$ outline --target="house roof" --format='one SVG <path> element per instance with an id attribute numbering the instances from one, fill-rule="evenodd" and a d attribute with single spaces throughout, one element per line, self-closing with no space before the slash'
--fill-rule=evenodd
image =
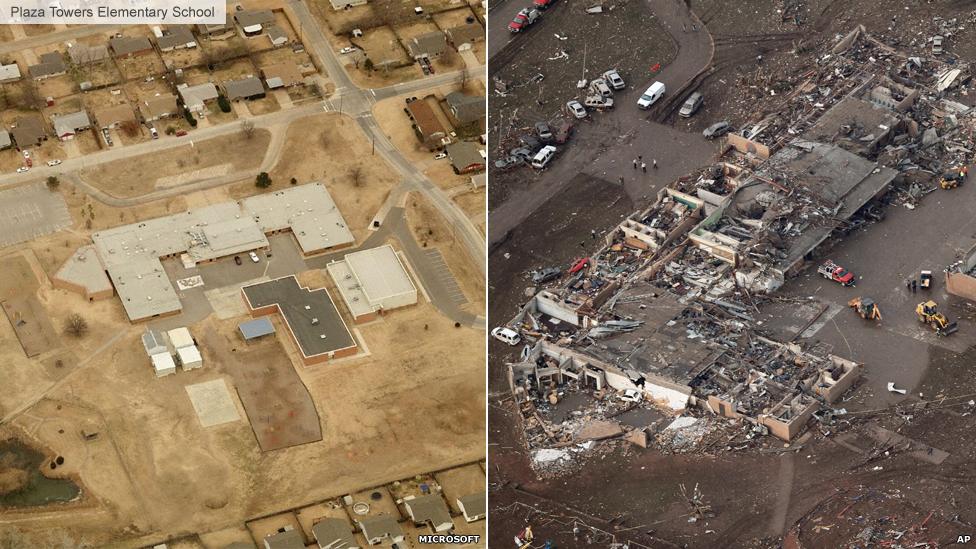
<path id="1" fill-rule="evenodd" d="M 251 76 L 238 80 L 225 81 L 223 85 L 227 98 L 231 100 L 253 97 L 266 93 L 261 81 L 257 77 Z"/>
<path id="2" fill-rule="evenodd" d="M 198 24 L 196 25 L 198 33 L 205 35 L 217 34 L 232 29 L 233 26 L 229 19 L 223 23 L 209 24 Z"/>
<path id="3" fill-rule="evenodd" d="M 457 46 L 467 43 L 473 43 L 485 40 L 485 32 L 481 25 L 477 23 L 468 23 L 447 29 L 446 33 L 451 43 Z"/>
<path id="4" fill-rule="evenodd" d="M 91 123 L 87 112 L 83 110 L 61 116 L 55 116 L 51 118 L 54 126 L 56 135 L 60 137 L 66 135 L 72 134 L 77 130 L 90 127 Z"/>
<path id="5" fill-rule="evenodd" d="M 404 505 L 414 522 L 418 524 L 425 524 L 429 523 L 435 532 L 443 532 L 452 528 L 453 524 L 448 506 L 440 494 L 428 494 L 409 499 L 404 499 Z"/>
<path id="6" fill-rule="evenodd" d="M 269 10 L 246 10 L 244 11 L 236 12 L 234 16 L 236 22 L 243 28 L 247 28 L 255 26 L 266 25 L 275 21 L 274 14 Z"/>
<path id="7" fill-rule="evenodd" d="M 108 59 L 109 54 L 107 45 L 101 44 L 91 46 L 82 43 L 78 43 L 69 47 L 67 51 L 70 58 L 75 64 L 83 64 L 101 61 Z"/>
<path id="8" fill-rule="evenodd" d="M 176 26 L 167 29 L 166 34 L 157 38 L 157 44 L 161 50 L 165 50 L 190 44 L 195 44 L 195 38 L 189 27 L 183 26 Z"/>
<path id="9" fill-rule="evenodd" d="M 406 107 L 424 138 L 428 138 L 439 133 L 443 135 L 445 133 L 445 129 L 436 116 L 430 105 L 425 100 L 421 99 L 409 102 Z"/>
<path id="10" fill-rule="evenodd" d="M 445 150 L 453 166 L 460 171 L 464 170 L 474 165 L 484 165 L 486 161 L 479 146 L 471 142 L 461 141 L 462 142 L 453 143 L 447 146 Z"/>
<path id="11" fill-rule="evenodd" d="M 18 66 L 16 63 L 12 63 L 8 65 L 0 65 L 0 80 L 13 80 L 21 78 L 21 74 Z"/>
<path id="12" fill-rule="evenodd" d="M 201 106 L 207 101 L 216 99 L 219 94 L 216 87 L 213 83 L 207 82 L 194 86 L 187 86 L 179 88 L 179 93 L 185 105 L 189 108 L 196 106 Z"/>
<path id="13" fill-rule="evenodd" d="M 152 45 L 148 38 L 143 36 L 132 37 L 126 36 L 114 37 L 110 39 L 109 46 L 116 56 L 124 56 L 152 49 Z"/>
<path id="14" fill-rule="evenodd" d="M 141 337 L 144 348 L 149 356 L 160 352 L 167 352 L 167 347 L 162 335 L 159 331 L 151 329 L 147 329 Z"/>
<path id="15" fill-rule="evenodd" d="M 476 517 L 483 516 L 487 513 L 486 491 L 470 494 L 457 498 L 458 504 L 462 509 L 464 514 L 468 519 Z"/>
<path id="16" fill-rule="evenodd" d="M 435 31 L 417 36 L 411 39 L 408 44 L 412 55 L 415 57 L 423 55 L 434 56 L 442 54 L 447 47 L 445 34 L 441 31 Z"/>
<path id="17" fill-rule="evenodd" d="M 0 129 L 0 148 L 6 148 L 10 147 L 12 143 L 10 133 L 4 129 Z"/>
<path id="18" fill-rule="evenodd" d="M 136 119 L 133 109 L 127 104 L 121 104 L 119 105 L 109 106 L 98 109 L 93 112 L 94 118 L 101 127 L 108 127 L 122 122 L 135 121 Z"/>
<path id="19" fill-rule="evenodd" d="M 63 57 L 60 52 L 51 52 L 40 55 L 40 63 L 28 67 L 30 75 L 34 78 L 57 75 L 66 72 L 67 68 Z"/>
<path id="20" fill-rule="evenodd" d="M 277 533 L 265 538 L 265 545 L 270 549 L 305 549 L 304 540 L 301 534 L 298 530 L 288 530 L 288 531 Z"/>
<path id="21" fill-rule="evenodd" d="M 460 122 L 465 123 L 472 122 L 486 116 L 486 102 L 484 97 L 467 95 L 461 92 L 456 91 L 449 94 L 445 98 L 452 113 Z"/>
<path id="22" fill-rule="evenodd" d="M 148 114 L 150 118 L 154 118 L 172 114 L 177 112 L 177 99 L 175 95 L 171 94 L 165 94 L 150 98 L 143 103 L 146 112 L 143 114 Z"/>
<path id="23" fill-rule="evenodd" d="M 313 534 L 320 547 L 343 549 L 353 548 L 358 546 L 357 542 L 352 534 L 352 530 L 350 524 L 345 520 L 327 517 L 314 524 L 312 528 Z"/>
<path id="24" fill-rule="evenodd" d="M 261 69 L 262 74 L 270 88 L 295 85 L 300 83 L 304 80 L 302 74 L 297 64 L 293 63 L 277 63 L 275 64 L 266 66 Z"/>
<path id="25" fill-rule="evenodd" d="M 279 25 L 274 24 L 266 27 L 266 32 L 273 44 L 278 44 L 282 43 L 287 42 L 288 38 L 287 34 Z"/>
<path id="26" fill-rule="evenodd" d="M 360 527 L 364 535 L 368 540 L 388 538 L 396 538 L 404 536 L 402 530 L 396 520 L 392 517 L 388 515 L 382 515 L 378 516 L 364 518 L 358 521 Z"/>
<path id="27" fill-rule="evenodd" d="M 22 148 L 33 145 L 47 136 L 43 122 L 38 116 L 21 116 L 16 119 L 15 126 L 11 128 L 11 133 L 18 146 Z"/>

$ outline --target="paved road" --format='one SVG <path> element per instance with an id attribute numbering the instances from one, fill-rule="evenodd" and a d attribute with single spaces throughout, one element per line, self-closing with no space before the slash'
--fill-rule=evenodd
<path id="1" fill-rule="evenodd" d="M 320 62 L 336 86 L 336 93 L 342 96 L 343 110 L 356 118 L 359 126 L 374 142 L 382 155 L 405 178 L 402 184 L 420 192 L 445 216 L 447 223 L 453 227 L 472 260 L 476 262 L 483 274 L 487 274 L 485 241 L 478 229 L 459 206 L 442 190 L 407 160 L 392 144 L 372 116 L 371 106 L 378 98 L 399 95 L 457 81 L 460 72 L 399 85 L 380 93 L 373 90 L 360 90 L 352 81 L 304 2 L 300 0 L 290 0 L 289 5 L 305 29 L 305 49 Z M 472 69 L 464 69 L 470 74 Z"/>
<path id="2" fill-rule="evenodd" d="M 87 25 L 83 26 L 68 28 L 63 30 L 42 34 L 8 42 L 0 43 L 0 54 L 8 54 L 14 52 L 22 51 L 45 45 L 73 40 L 93 35 L 100 34 L 122 29 L 123 25 Z"/>
<path id="3" fill-rule="evenodd" d="M 513 229 L 527 219 L 551 197 L 557 194 L 579 172 L 616 182 L 622 175 L 631 197 L 638 198 L 672 178 L 682 174 L 686 166 L 690 168 L 701 166 L 715 148 L 699 135 L 685 133 L 648 120 L 655 113 L 644 113 L 636 108 L 636 99 L 652 80 L 663 81 L 669 90 L 666 98 L 676 95 L 677 91 L 711 65 L 713 50 L 711 38 L 695 16 L 679 0 L 647 0 L 649 7 L 675 40 L 678 47 L 676 58 L 655 77 L 644 82 L 636 82 L 624 92 L 616 94 L 615 103 L 620 105 L 611 112 L 592 115 L 590 125 L 581 124 L 573 143 L 568 146 L 568 153 L 561 156 L 540 177 L 490 212 L 488 241 L 493 246 L 505 239 Z M 646 176 L 635 177 L 630 171 L 630 160 L 638 154 L 644 155 L 645 159 L 658 157 L 661 169 Z M 703 29 L 698 32 L 680 32 L 682 25 L 690 28 L 693 24 Z M 523 47 L 518 44 L 530 34 L 518 38 L 511 47 Z M 552 9 L 566 8 L 558 5 Z"/>

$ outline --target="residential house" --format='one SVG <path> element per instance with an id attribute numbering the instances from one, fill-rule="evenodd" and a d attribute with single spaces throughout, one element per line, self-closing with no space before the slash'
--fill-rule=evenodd
<path id="1" fill-rule="evenodd" d="M 269 10 L 245 10 L 234 13 L 234 19 L 241 28 L 246 36 L 251 37 L 260 35 L 266 27 L 274 23 L 275 19 L 273 12 Z"/>
<path id="2" fill-rule="evenodd" d="M 405 111 L 413 123 L 413 127 L 418 138 L 429 150 L 435 150 L 442 147 L 447 136 L 447 133 L 431 107 L 424 99 L 408 101 Z"/>
<path id="3" fill-rule="evenodd" d="M 459 50 L 469 49 L 472 44 L 485 40 L 485 30 L 481 25 L 476 23 L 468 23 L 447 29 L 446 32 L 448 40 L 455 49 Z"/>
<path id="4" fill-rule="evenodd" d="M 17 118 L 14 125 L 11 128 L 11 133 L 17 148 L 21 150 L 40 145 L 44 141 L 48 138 L 43 121 L 39 116 L 22 116 Z"/>
<path id="5" fill-rule="evenodd" d="M 486 161 L 484 153 L 479 146 L 474 143 L 462 141 L 448 145 L 445 150 L 456 174 L 465 174 L 478 172 L 484 170 Z"/>
<path id="6" fill-rule="evenodd" d="M 109 42 L 109 47 L 116 58 L 128 58 L 148 54 L 153 52 L 153 48 L 151 42 L 147 37 L 141 36 L 132 37 L 128 36 L 112 37 Z"/>
<path id="7" fill-rule="evenodd" d="M 224 40 L 234 36 L 235 32 L 234 26 L 229 19 L 224 24 L 200 24 L 196 25 L 198 35 L 209 40 Z"/>
<path id="8" fill-rule="evenodd" d="M 49 52 L 41 55 L 39 59 L 39 63 L 28 67 L 29 73 L 34 80 L 40 80 L 65 74 L 68 70 L 63 55 L 59 52 Z"/>
<path id="9" fill-rule="evenodd" d="M 135 113 L 131 107 L 127 104 L 121 104 L 119 105 L 109 106 L 97 109 L 93 113 L 94 118 L 99 128 L 103 128 L 114 129 L 125 123 L 133 123 L 137 121 Z"/>
<path id="10" fill-rule="evenodd" d="M 157 45 L 161 52 L 168 52 L 181 49 L 191 49 L 197 47 L 196 39 L 188 26 L 173 26 L 165 30 L 163 34 L 156 39 Z"/>
<path id="11" fill-rule="evenodd" d="M 304 539 L 300 531 L 296 530 L 286 530 L 286 531 L 273 534 L 264 538 L 264 549 L 305 549 Z"/>
<path id="12" fill-rule="evenodd" d="M 219 95 L 217 88 L 213 83 L 208 82 L 194 86 L 184 85 L 178 88 L 178 92 L 185 107 L 192 113 L 199 113 L 205 111 L 208 103 L 216 101 Z"/>
<path id="13" fill-rule="evenodd" d="M 333 9 L 337 11 L 367 4 L 367 0 L 330 0 Z"/>
<path id="14" fill-rule="evenodd" d="M 453 117 L 461 125 L 470 123 L 481 119 L 486 116 L 486 102 L 484 97 L 467 95 L 461 92 L 455 92 L 448 94 L 445 98 L 450 112 Z"/>
<path id="15" fill-rule="evenodd" d="M 322 519 L 313 525 L 312 531 L 319 549 L 359 549 L 359 545 L 353 536 L 351 527 L 347 520 L 327 517 Z"/>
<path id="16" fill-rule="evenodd" d="M 143 119 L 148 122 L 170 117 L 177 115 L 179 111 L 177 103 L 177 97 L 172 94 L 164 94 L 155 96 L 143 102 L 139 108 Z"/>
<path id="17" fill-rule="evenodd" d="M 83 66 L 104 61 L 109 58 L 108 46 L 102 44 L 91 46 L 81 43 L 77 43 L 68 47 L 67 53 L 73 64 Z"/>
<path id="18" fill-rule="evenodd" d="M 456 499 L 457 504 L 467 522 L 473 522 L 484 519 L 487 514 L 487 495 L 485 491 L 470 494 Z"/>
<path id="19" fill-rule="evenodd" d="M 437 58 L 444 54 L 447 49 L 446 35 L 441 31 L 436 31 L 417 36 L 407 41 L 407 45 L 411 56 L 415 59 L 426 57 L 432 59 Z"/>
<path id="20" fill-rule="evenodd" d="M 84 109 L 76 112 L 61 116 L 53 116 L 52 120 L 56 135 L 60 140 L 65 141 L 73 139 L 77 134 L 91 127 L 91 122 L 87 113 Z"/>
<path id="21" fill-rule="evenodd" d="M 397 521 L 392 517 L 388 515 L 381 515 L 377 516 L 364 518 L 357 521 L 360 528 L 369 545 L 377 545 L 387 541 L 390 543 L 402 543 L 404 540 L 404 534 Z"/>
<path id="22" fill-rule="evenodd" d="M 266 93 L 260 79 L 254 76 L 250 76 L 242 79 L 223 82 L 224 95 L 231 101 L 248 100 L 258 99 L 265 97 Z"/>
<path id="23" fill-rule="evenodd" d="M 300 69 L 294 62 L 285 62 L 266 66 L 261 69 L 261 73 L 269 89 L 285 88 L 303 84 L 304 80 Z"/>
<path id="24" fill-rule="evenodd" d="M 4 150 L 12 147 L 12 142 L 10 133 L 4 129 L 0 129 L 0 150 Z"/>
<path id="25" fill-rule="evenodd" d="M 0 65 L 0 83 L 5 83 L 14 82 L 20 80 L 22 76 L 18 66 L 15 62 L 8 65 Z"/>
<path id="26" fill-rule="evenodd" d="M 440 494 L 429 494 L 420 496 L 404 498 L 403 504 L 415 525 L 428 525 L 434 533 L 445 533 L 454 527 L 449 508 Z"/>
<path id="27" fill-rule="evenodd" d="M 280 26 L 273 24 L 266 28 L 266 32 L 271 42 L 273 47 L 279 47 L 288 43 L 289 39 L 287 34 Z"/>

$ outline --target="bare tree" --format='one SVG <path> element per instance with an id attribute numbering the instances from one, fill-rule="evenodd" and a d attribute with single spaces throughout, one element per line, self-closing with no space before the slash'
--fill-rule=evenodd
<path id="1" fill-rule="evenodd" d="M 241 132 L 243 136 L 247 139 L 251 139 L 254 135 L 255 131 L 255 127 L 253 121 L 246 119 L 241 121 Z"/>
<path id="2" fill-rule="evenodd" d="M 87 333 L 88 329 L 88 325 L 86 320 L 81 315 L 76 313 L 73 313 L 68 316 L 65 322 L 64 330 L 66 333 L 75 337 L 79 337 Z"/>
<path id="3" fill-rule="evenodd" d="M 361 166 L 355 166 L 350 172 L 350 177 L 354 187 L 361 187 L 363 183 L 363 175 Z"/>
<path id="4" fill-rule="evenodd" d="M 56 176 L 52 175 L 47 177 L 46 184 L 49 190 L 53 192 L 58 190 L 60 183 L 60 179 Z"/>

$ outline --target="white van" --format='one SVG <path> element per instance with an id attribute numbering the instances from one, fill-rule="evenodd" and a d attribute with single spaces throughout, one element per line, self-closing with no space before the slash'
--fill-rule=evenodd
<path id="1" fill-rule="evenodd" d="M 553 158 L 557 150 L 555 146 L 549 145 L 542 148 L 533 158 L 531 162 L 531 167 L 538 169 L 543 169 Z"/>
<path id="2" fill-rule="evenodd" d="M 657 80 L 649 87 L 639 99 L 637 103 L 639 108 L 644 109 L 648 109 L 658 100 L 663 96 L 666 90 L 665 85 Z"/>
<path id="3" fill-rule="evenodd" d="M 491 331 L 491 335 L 497 339 L 509 345 L 516 345 L 522 340 L 519 334 L 513 330 L 505 327 L 496 327 Z"/>

